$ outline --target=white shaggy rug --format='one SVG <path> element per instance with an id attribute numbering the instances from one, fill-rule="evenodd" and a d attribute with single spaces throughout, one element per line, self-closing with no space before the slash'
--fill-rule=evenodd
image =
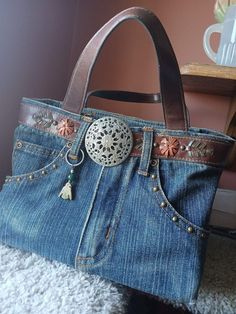
<path id="1" fill-rule="evenodd" d="M 129 294 L 125 288 L 111 283 L 93 275 L 89 275 L 79 271 L 74 270 L 56 262 L 51 262 L 34 254 L 22 252 L 21 251 L 0 245 L 0 314 L 36 314 L 40 313 L 49 314 L 124 314 Z M 230 239 L 217 236 L 210 236 L 203 279 L 197 303 L 191 309 L 192 313 L 197 314 L 236 314 L 236 241 Z"/>
<path id="2" fill-rule="evenodd" d="M 51 262 L 34 254 L 22 252 L 5 246 L 0 246 L 0 314 L 37 314 L 41 313 L 46 314 L 91 314 L 95 313 L 104 314 L 123 314 L 125 305 L 126 296 L 125 289 L 114 285 L 107 281 L 101 279 L 97 276 L 91 275 L 76 271 L 64 265 L 55 262 Z"/>

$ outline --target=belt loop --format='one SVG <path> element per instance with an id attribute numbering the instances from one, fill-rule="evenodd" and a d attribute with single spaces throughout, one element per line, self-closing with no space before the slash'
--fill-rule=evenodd
<path id="1" fill-rule="evenodd" d="M 85 121 L 83 121 L 78 129 L 76 136 L 74 140 L 70 149 L 69 157 L 72 159 L 77 159 L 78 155 L 79 155 L 80 148 L 85 136 L 87 130 L 90 125 L 90 123 Z"/>
<path id="2" fill-rule="evenodd" d="M 153 144 L 153 128 L 149 127 L 144 127 L 143 130 L 143 142 L 142 151 L 138 173 L 142 175 L 147 176 L 149 175 L 148 170 L 149 169 L 151 156 Z"/>

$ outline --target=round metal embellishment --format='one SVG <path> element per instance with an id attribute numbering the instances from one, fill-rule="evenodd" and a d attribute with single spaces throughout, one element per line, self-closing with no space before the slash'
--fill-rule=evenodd
<path id="1" fill-rule="evenodd" d="M 23 145 L 22 142 L 18 141 L 16 144 L 16 146 L 18 149 L 22 148 Z"/>
<path id="2" fill-rule="evenodd" d="M 179 141 L 175 138 L 171 137 L 167 138 L 163 138 L 159 147 L 160 149 L 161 154 L 167 157 L 171 157 L 175 156 L 179 149 L 180 143 L 179 145 Z"/>
<path id="3" fill-rule="evenodd" d="M 74 131 L 74 122 L 69 119 L 65 119 L 60 121 L 57 127 L 58 133 L 59 135 L 63 136 L 67 136 L 71 135 Z"/>
<path id="4" fill-rule="evenodd" d="M 114 117 L 104 117 L 95 121 L 89 128 L 86 134 L 85 141 L 85 146 L 88 154 L 92 160 L 101 165 L 106 166 L 115 166 L 120 164 L 127 158 L 131 151 L 133 146 L 133 136 L 131 131 L 125 123 L 119 119 Z"/>
<path id="5" fill-rule="evenodd" d="M 76 163 L 72 163 L 70 162 L 68 157 L 69 157 L 70 150 L 68 150 L 65 156 L 65 159 L 68 164 L 73 167 L 75 167 L 79 165 L 83 162 L 85 155 L 82 149 L 80 149 L 81 155 L 82 156 L 80 161 Z"/>

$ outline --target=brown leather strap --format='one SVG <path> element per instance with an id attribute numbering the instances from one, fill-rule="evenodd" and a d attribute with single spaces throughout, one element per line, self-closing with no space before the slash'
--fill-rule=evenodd
<path id="1" fill-rule="evenodd" d="M 125 10 L 115 16 L 100 29 L 92 38 L 84 49 L 75 67 L 63 104 L 63 108 L 69 111 L 81 113 L 85 102 L 88 85 L 93 67 L 101 49 L 105 41 L 115 28 L 124 21 L 131 19 L 137 20 L 145 26 L 151 36 L 158 55 L 160 74 L 160 83 L 163 107 L 166 128 L 171 129 L 187 130 L 188 128 L 186 109 L 183 93 L 181 78 L 177 61 L 174 52 L 167 35 L 162 25 L 157 17 L 150 11 L 146 9 L 137 7 L 133 7 Z"/>
<path id="2" fill-rule="evenodd" d="M 161 101 L 161 97 L 160 93 L 154 94 L 140 93 L 127 91 L 115 90 L 93 90 L 89 92 L 88 92 L 86 96 L 85 103 L 85 107 L 86 105 L 89 97 L 93 96 L 101 98 L 103 98 L 116 101 L 128 102 L 143 103 L 160 103 Z"/>

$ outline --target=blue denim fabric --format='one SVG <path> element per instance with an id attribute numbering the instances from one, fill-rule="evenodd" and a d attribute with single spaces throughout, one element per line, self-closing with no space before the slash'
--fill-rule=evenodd
<path id="1" fill-rule="evenodd" d="M 66 181 L 71 168 L 66 162 L 64 158 L 69 146 L 66 139 L 21 124 L 15 129 L 12 165 L 12 175 L 3 186 L 0 195 L 0 242 L 24 250 L 34 252 L 49 259 L 61 262 L 70 266 L 161 297 L 188 303 L 196 299 L 201 277 L 207 240 L 201 236 L 205 229 L 218 181 L 222 169 L 204 164 L 173 160 L 160 159 L 150 165 L 150 152 L 152 144 L 152 133 L 147 130 L 145 137 L 144 149 L 141 157 L 129 157 L 120 165 L 113 167 L 104 167 L 93 162 L 86 153 L 84 146 L 85 129 L 91 124 L 82 120 L 80 115 L 67 112 L 60 108 L 60 103 L 52 100 L 36 100 L 24 99 L 25 103 L 33 103 L 40 107 L 61 112 L 65 115 L 81 122 L 82 127 L 74 141 L 85 153 L 85 161 L 77 168 L 74 201 L 65 201 L 57 195 Z M 194 135 L 209 138 L 230 140 L 230 138 L 220 133 L 202 129 L 192 128 L 188 131 L 166 131 L 163 124 L 93 109 L 84 109 L 83 113 L 90 114 L 97 118 L 107 115 L 119 116 L 134 131 L 143 131 L 144 126 L 153 128 L 155 133 L 186 136 Z M 194 232 L 188 232 L 189 227 L 193 228 Z M 147 171 L 149 176 L 143 175 Z M 167 206 L 162 206 L 164 201 Z"/>

